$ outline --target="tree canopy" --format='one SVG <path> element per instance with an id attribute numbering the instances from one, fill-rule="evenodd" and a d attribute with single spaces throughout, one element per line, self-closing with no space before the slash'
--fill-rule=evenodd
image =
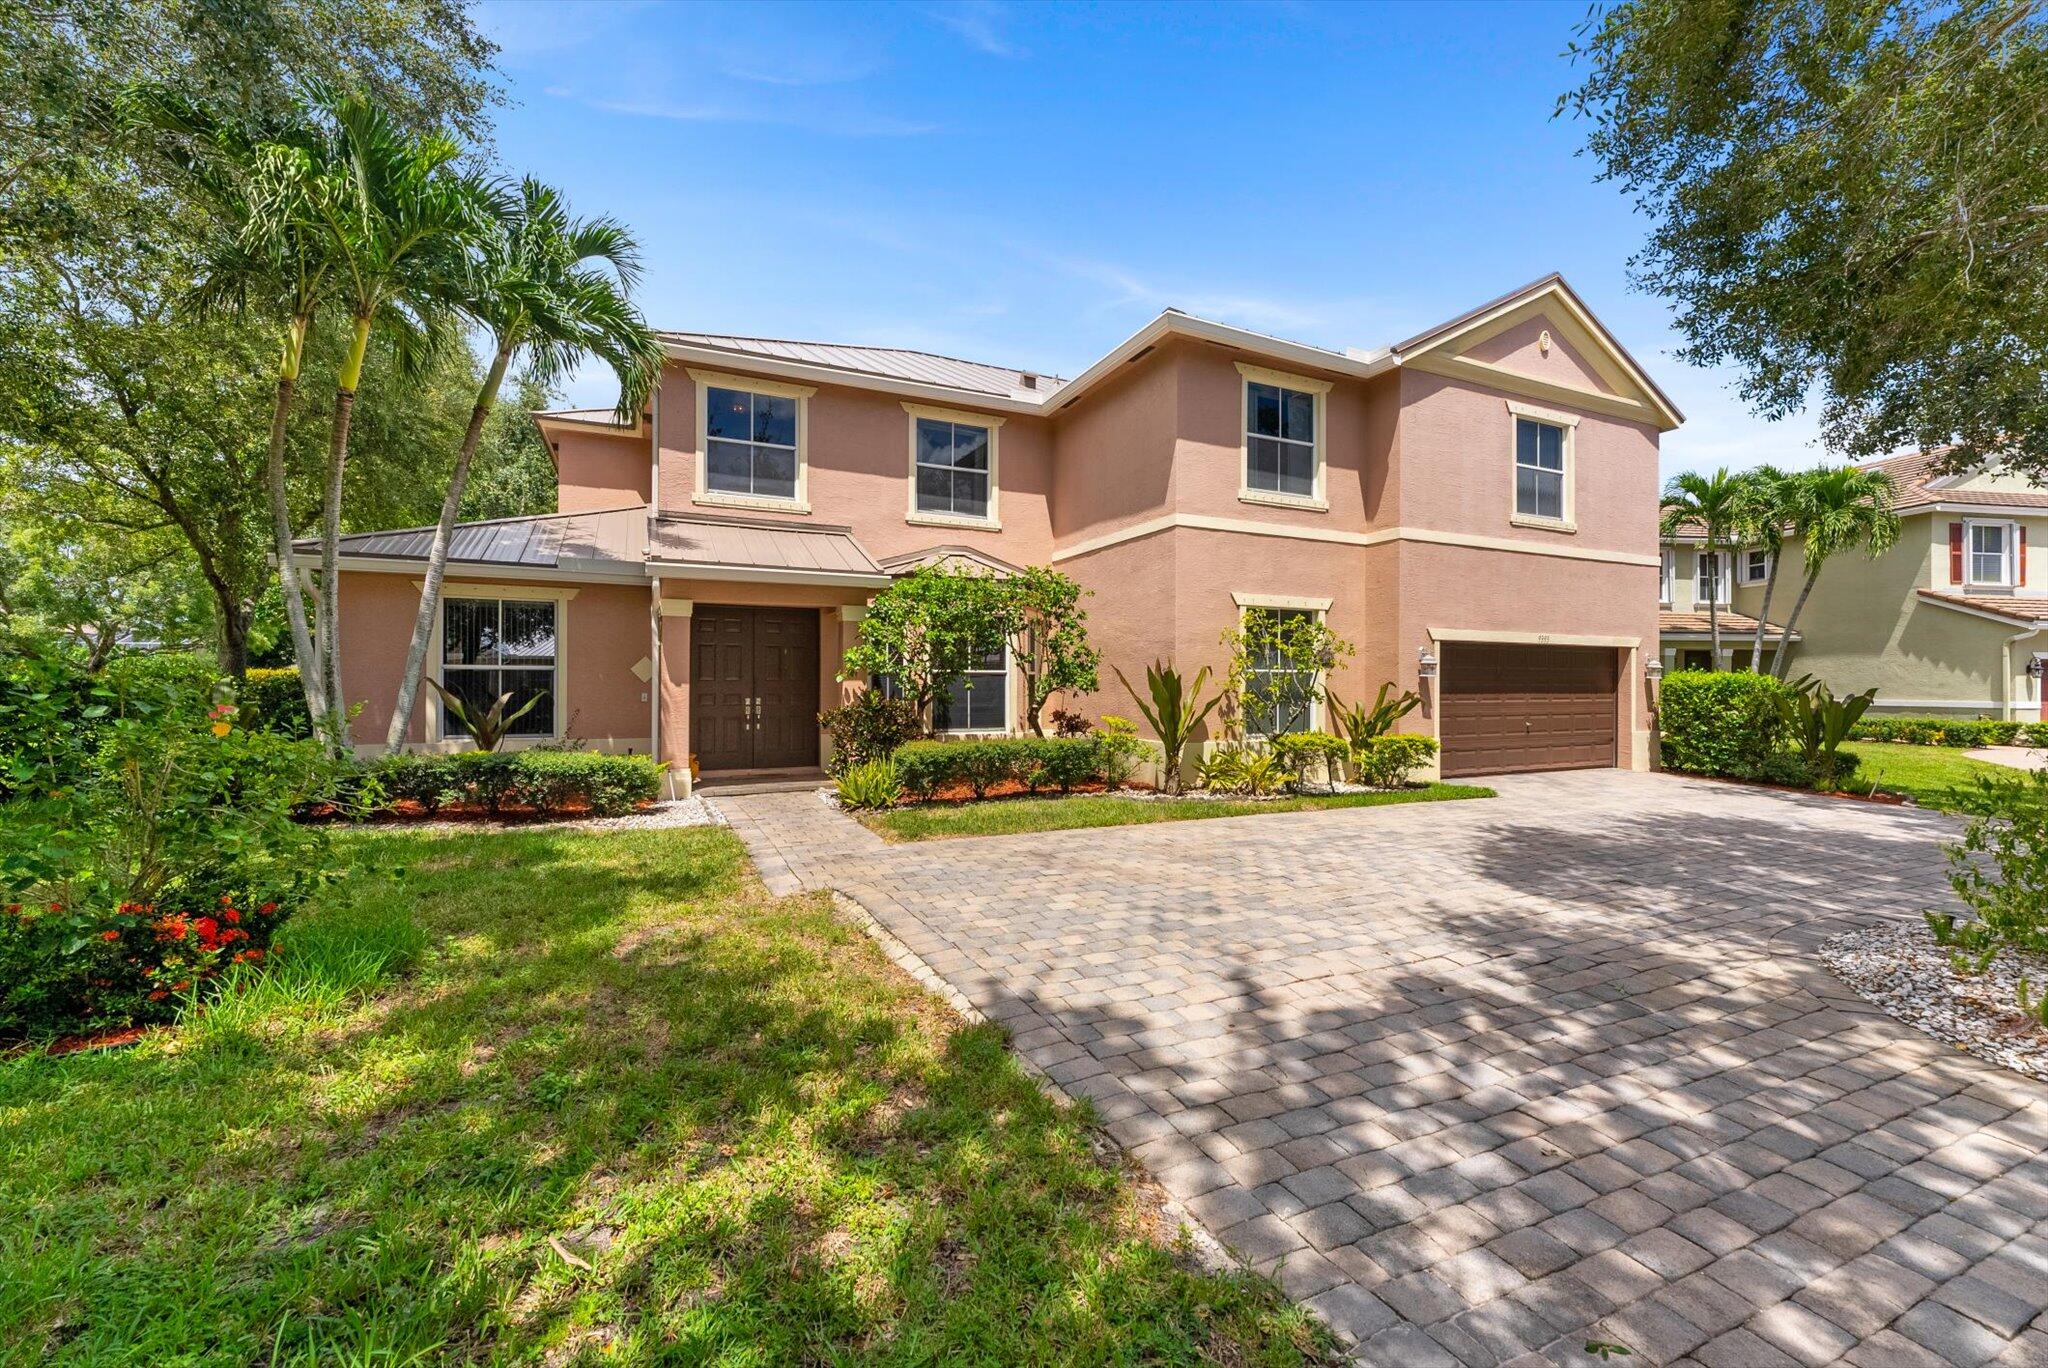
<path id="1" fill-rule="evenodd" d="M 1593 12 L 1570 50 L 1587 74 L 1560 107 L 1590 122 L 1586 150 L 1654 223 L 1647 245 L 1632 263 L 1638 284 L 1674 303 L 1688 362 L 1737 367 L 1744 396 L 1761 415 L 1782 418 L 1818 398 L 1826 442 L 1855 457 L 1949 445 L 1952 469 L 1994 458 L 2031 474 L 2048 475 L 2048 22 L 2031 0 L 1625 0 Z"/>

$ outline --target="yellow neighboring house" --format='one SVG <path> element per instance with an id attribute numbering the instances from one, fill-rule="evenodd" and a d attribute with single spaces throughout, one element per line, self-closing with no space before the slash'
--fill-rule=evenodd
<path id="1" fill-rule="evenodd" d="M 1892 476 L 1902 529 L 1897 545 L 1875 561 L 1854 552 L 1829 560 L 1798 619 L 1788 674 L 1812 674 L 1839 692 L 1877 688 L 1874 712 L 2033 720 L 2040 718 L 2043 662 L 2048 660 L 2048 562 L 2039 559 L 2048 531 L 2048 489 L 2022 477 L 1982 470 L 1953 475 L 1934 474 L 1939 451 L 1894 457 L 1870 464 Z M 1667 539 L 1663 656 L 1667 670 L 1706 663 L 1704 593 L 1715 582 L 1746 632 L 1731 634 L 1723 622 L 1724 663 L 1744 666 L 1768 571 L 1768 556 L 1756 551 L 1721 552 L 1718 579 L 1697 543 L 1681 537 Z M 1769 616 L 1779 624 L 1790 614 L 1803 575 L 1799 544 L 1790 541 Z M 1697 620 L 1698 633 L 1672 630 Z"/>

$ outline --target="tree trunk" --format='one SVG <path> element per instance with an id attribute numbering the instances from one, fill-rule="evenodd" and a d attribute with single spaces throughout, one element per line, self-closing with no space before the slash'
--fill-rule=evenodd
<path id="1" fill-rule="evenodd" d="M 217 600 L 218 631 L 217 636 L 217 663 L 222 674 L 233 680 L 239 690 L 245 680 L 248 667 L 247 635 L 251 615 L 243 603 Z"/>
<path id="2" fill-rule="evenodd" d="M 1801 611 L 1817 580 L 1819 571 L 1818 567 L 1808 572 L 1782 633 L 1773 675 L 1782 682 L 1785 678 L 1791 651 L 1791 638 Z"/>
<path id="3" fill-rule="evenodd" d="M 300 352 L 307 320 L 294 320 L 278 385 L 266 462 L 266 474 L 280 587 L 309 718 L 320 719 L 326 711 L 321 659 L 314 640 L 292 552 L 293 539 L 284 456 L 290 410 L 296 385 Z"/>
<path id="4" fill-rule="evenodd" d="M 1768 612 L 1771 604 L 1780 567 L 1778 554 L 1772 553 L 1771 566 L 1758 616 L 1758 623 L 1752 650 L 1751 672 L 1757 674 L 1765 673 L 1762 661 L 1762 653 L 1768 629 Z M 1779 649 L 1783 651 L 1782 640 Z"/>
<path id="5" fill-rule="evenodd" d="M 384 745 L 388 756 L 401 751 L 409 718 L 415 704 L 425 658 L 439 606 L 455 521 L 485 423 L 495 404 L 496 395 L 511 358 L 512 348 L 501 345 L 479 392 L 450 479 L 431 546 L 420 603 Z"/>
<path id="6" fill-rule="evenodd" d="M 322 507 L 321 596 L 319 606 L 325 662 L 326 724 L 329 745 L 337 756 L 349 752 L 347 707 L 342 685 L 342 652 L 339 632 L 340 592 L 338 561 L 345 467 L 352 413 L 368 343 L 371 321 L 369 315 L 353 318 L 350 347 L 338 375 Z"/>

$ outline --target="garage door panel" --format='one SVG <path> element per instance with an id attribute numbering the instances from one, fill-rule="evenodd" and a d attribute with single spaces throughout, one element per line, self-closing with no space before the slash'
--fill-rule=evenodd
<path id="1" fill-rule="evenodd" d="M 1605 767 L 1616 764 L 1616 688 L 1619 662 L 1615 651 L 1603 649 L 1458 643 L 1445 646 L 1442 675 L 1443 772 L 1447 776 L 1524 770 Z"/>

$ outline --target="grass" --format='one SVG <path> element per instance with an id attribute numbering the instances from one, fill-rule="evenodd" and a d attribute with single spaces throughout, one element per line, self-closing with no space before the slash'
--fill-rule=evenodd
<path id="1" fill-rule="evenodd" d="M 431 834 L 389 830 L 342 837 L 355 876 L 287 928 L 280 970 L 204 1016 L 124 1051 L 0 1061 L 0 1362 L 173 1364 L 599 1361 L 745 1365 L 796 1363 L 1296 1363 L 1328 1354 L 1327 1336 L 1264 1281 L 1197 1272 L 1160 1240 L 1156 1212 L 1133 1177 L 1095 1154 L 1081 1115 L 1048 1102 L 1022 1073 L 994 1027 L 967 1027 L 895 969 L 820 896 L 770 899 L 750 875 L 739 842 L 724 831 Z"/>
<path id="2" fill-rule="evenodd" d="M 1268 800 L 1161 799 L 1144 801 L 1102 796 L 1009 799 L 955 804 L 928 804 L 860 814 L 861 820 L 889 840 L 899 841 L 1063 830 L 1337 808 L 1368 807 L 1495 796 L 1493 790 L 1478 786 L 1436 783 L 1414 788 L 1381 792 L 1299 796 Z"/>
<path id="3" fill-rule="evenodd" d="M 1903 743 L 1845 742 L 1842 749 L 1860 756 L 1856 782 L 1875 781 L 1881 789 L 1905 795 L 1923 807 L 1952 811 L 1958 792 L 1972 790 L 1980 777 L 2012 778 L 2021 772 L 2011 768 L 1970 759 L 1955 748 Z"/>

